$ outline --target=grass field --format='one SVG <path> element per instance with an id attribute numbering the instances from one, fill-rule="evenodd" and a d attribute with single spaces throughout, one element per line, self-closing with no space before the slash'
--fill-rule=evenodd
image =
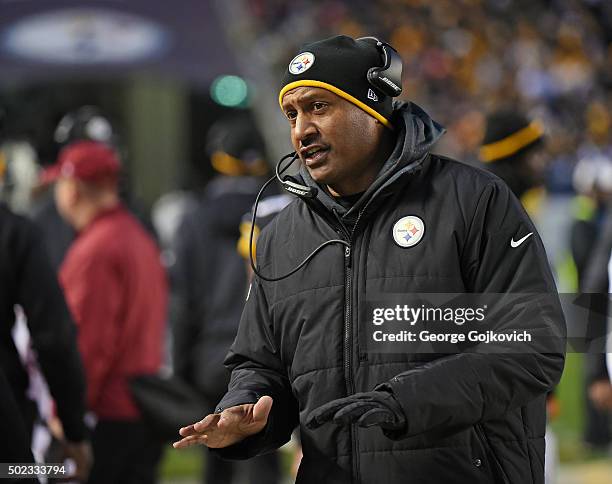
<path id="1" fill-rule="evenodd" d="M 584 358 L 582 354 L 576 353 L 568 353 L 562 378 L 556 392 L 560 405 L 560 413 L 557 419 L 551 424 L 558 437 L 560 458 L 562 462 L 570 462 L 584 459 L 588 457 L 586 448 L 582 444 L 582 434 L 584 426 L 584 407 L 585 401 L 584 388 Z"/>
<path id="2" fill-rule="evenodd" d="M 165 452 L 160 471 L 161 478 L 165 480 L 176 478 L 190 478 L 197 477 L 202 475 L 203 450 L 198 447 L 179 450 L 174 449 L 169 446 Z"/>

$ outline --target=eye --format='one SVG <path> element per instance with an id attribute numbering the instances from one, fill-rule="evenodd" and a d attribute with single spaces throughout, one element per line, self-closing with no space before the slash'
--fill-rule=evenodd
<path id="1" fill-rule="evenodd" d="M 294 120 L 295 119 L 297 115 L 296 111 L 286 111 L 285 114 L 288 120 Z"/>
<path id="2" fill-rule="evenodd" d="M 317 101 L 313 103 L 313 108 L 315 111 L 319 111 L 325 108 L 326 107 L 326 103 Z"/>

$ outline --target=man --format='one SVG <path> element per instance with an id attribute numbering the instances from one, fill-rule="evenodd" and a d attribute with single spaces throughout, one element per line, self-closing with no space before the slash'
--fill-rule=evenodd
<path id="1" fill-rule="evenodd" d="M 260 235 L 257 252 L 258 273 L 250 289 L 239 332 L 225 363 L 233 370 L 230 385 L 215 414 L 180 430 L 179 447 L 202 443 L 228 458 L 247 458 L 281 446 L 299 423 L 304 454 L 296 482 L 354 483 L 511 482 L 531 483 L 543 481 L 545 396 L 561 376 L 564 357 L 562 350 L 542 352 L 538 346 L 530 351 L 433 353 L 369 351 L 367 298 L 390 293 L 504 293 L 549 294 L 548 303 L 523 306 L 532 314 L 527 324 L 516 311 L 498 314 L 491 323 L 506 330 L 525 323 L 537 334 L 551 324 L 563 336 L 564 323 L 541 241 L 518 201 L 497 177 L 428 152 L 443 130 L 413 103 L 392 104 L 391 97 L 400 81 L 390 47 L 375 40 L 340 36 L 306 45 L 290 63 L 278 98 L 291 126 L 291 140 L 304 166 L 290 187 L 303 194 L 280 213 Z M 277 282 L 267 281 L 292 271 L 314 248 L 323 246 L 302 270 Z"/>
<path id="2" fill-rule="evenodd" d="M 106 144 L 121 152 L 121 139 L 114 124 L 98 107 L 86 105 L 65 114 L 61 119 L 55 129 L 53 139 L 55 143 L 54 152 L 58 153 L 63 148 L 78 141 L 94 141 Z M 58 271 L 67 251 L 75 236 L 74 229 L 60 217 L 53 199 L 53 194 L 46 190 L 42 190 L 37 196 L 30 212 L 31 217 L 42 232 L 53 267 Z M 125 173 L 122 173 L 119 185 L 119 190 L 122 201 L 153 235 L 153 228 L 140 203 L 129 193 Z M 54 159 L 42 161 L 53 163 Z"/>
<path id="3" fill-rule="evenodd" d="M 65 437 L 63 444 L 64 456 L 74 459 L 77 467 L 75 478 L 85 481 L 92 463 L 91 450 L 83 418 L 85 390 L 83 371 L 76 343 L 75 328 L 70 316 L 55 274 L 51 267 L 40 233 L 30 221 L 13 213 L 5 204 L 0 202 L 0 305 L 0 332 L 0 386 L 2 386 L 0 410 L 2 422 L 0 426 L 0 462 L 34 462 L 30 448 L 33 426 L 37 416 L 36 404 L 28 396 L 29 377 L 20 359 L 12 334 L 16 321 L 16 305 L 20 306 L 25 314 L 33 348 L 36 352 L 38 363 L 45 377 L 54 400 Z M 0 195 L 7 165 L 0 151 Z"/>
<path id="4" fill-rule="evenodd" d="M 186 213 L 174 238 L 176 261 L 171 270 L 175 313 L 173 320 L 173 350 L 174 372 L 199 392 L 212 410 L 225 392 L 230 376 L 223 366 L 223 361 L 236 335 L 248 283 L 242 260 L 236 249 L 241 217 L 250 207 L 263 182 L 262 176 L 270 170 L 265 160 L 265 143 L 248 115 L 234 115 L 216 122 L 209 131 L 207 138 L 207 150 L 214 168 L 218 174 L 209 183 L 194 208 Z M 207 484 L 229 484 L 235 482 L 244 466 L 222 460 L 208 452 L 203 481 Z M 248 464 L 249 483 L 273 484 L 279 480 L 280 467 L 277 455 L 269 454 Z"/>
<path id="5" fill-rule="evenodd" d="M 532 216 L 538 209 L 544 194 L 544 176 L 546 165 L 545 159 L 541 154 L 544 136 L 544 130 L 540 121 L 528 119 L 525 115 L 513 109 L 501 109 L 488 115 L 486 121 L 486 130 L 483 142 L 479 153 L 479 157 L 485 168 L 501 178 L 521 201 L 528 213 Z"/>
<path id="6" fill-rule="evenodd" d="M 610 370 L 610 355 L 612 354 L 607 342 L 609 333 L 610 296 L 612 284 L 612 212 L 608 211 L 605 216 L 599 234 L 593 245 L 592 252 L 581 281 L 581 290 L 589 296 L 589 319 L 586 334 L 589 345 L 586 357 L 586 379 L 590 404 L 603 415 L 609 414 L 612 410 L 612 374 Z M 599 434 L 604 444 L 609 436 L 606 426 L 600 423 Z"/>
<path id="7" fill-rule="evenodd" d="M 608 285 L 606 254 L 612 249 L 611 238 L 601 246 L 600 240 L 605 232 L 606 220 L 609 216 L 609 205 L 612 194 L 612 159 L 596 152 L 587 152 L 586 156 L 578 161 L 573 172 L 573 185 L 577 194 L 572 201 L 572 211 L 573 219 L 570 236 L 570 247 L 576 275 L 576 291 L 589 292 L 589 311 L 587 321 L 583 321 L 583 330 L 589 346 L 586 351 L 584 368 L 585 380 L 585 393 L 590 397 L 585 400 L 585 419 L 583 439 L 588 445 L 605 450 L 610 442 L 611 433 L 609 413 L 612 406 L 612 387 L 606 370 L 605 359 L 605 338 L 607 325 Z M 584 284 L 588 284 L 586 291 Z"/>
<path id="8" fill-rule="evenodd" d="M 54 131 L 53 137 L 55 154 L 64 147 L 76 141 L 88 140 L 101 142 L 112 146 L 116 145 L 117 136 L 109 119 L 101 113 L 99 109 L 93 106 L 84 106 L 65 114 L 60 120 Z M 51 191 L 44 191 L 43 193 L 39 193 L 31 210 L 31 217 L 42 232 L 53 267 L 58 270 L 75 236 L 74 229 L 58 214 Z M 55 160 L 50 157 L 47 162 L 51 163 Z"/>
<path id="9" fill-rule="evenodd" d="M 81 141 L 69 145 L 60 152 L 57 163 L 43 173 L 44 181 L 56 180 L 55 197 L 59 212 L 78 234 L 60 269 L 60 277 L 68 304 L 79 328 L 78 343 L 84 362 L 88 386 L 87 403 L 97 420 L 92 440 L 95 460 L 90 479 L 90 483 L 127 482 L 152 482 L 162 446 L 151 437 L 143 422 L 129 390 L 130 378 L 139 374 L 156 374 L 161 364 L 167 299 L 166 280 L 156 245 L 140 224 L 121 204 L 117 186 L 120 164 L 116 152 L 107 145 L 92 141 Z"/>

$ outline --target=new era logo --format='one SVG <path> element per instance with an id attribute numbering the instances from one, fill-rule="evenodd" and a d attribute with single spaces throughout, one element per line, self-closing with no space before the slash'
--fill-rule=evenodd
<path id="1" fill-rule="evenodd" d="M 368 89 L 367 98 L 376 102 L 380 99 L 378 97 L 376 94 L 372 89 Z"/>

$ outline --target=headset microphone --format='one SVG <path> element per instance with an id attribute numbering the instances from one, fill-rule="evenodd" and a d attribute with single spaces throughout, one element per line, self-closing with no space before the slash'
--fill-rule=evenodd
<path id="1" fill-rule="evenodd" d="M 250 264 L 253 271 L 260 279 L 271 282 L 279 281 L 290 276 L 299 270 L 304 266 L 321 250 L 328 245 L 339 244 L 349 247 L 349 243 L 347 241 L 336 239 L 329 240 L 321 244 L 315 249 L 295 268 L 286 274 L 276 277 L 268 277 L 261 274 L 257 268 L 253 256 L 253 239 L 257 210 L 260 198 L 264 191 L 274 180 L 278 180 L 282 185 L 285 190 L 303 197 L 310 198 L 314 198 L 317 193 L 317 188 L 303 185 L 291 180 L 286 180 L 291 177 L 281 178 L 282 173 L 286 171 L 298 157 L 297 153 L 293 152 L 285 156 L 277 163 L 274 176 L 267 180 L 260 190 L 254 203 L 251 224 L 249 242 L 249 252 Z M 281 168 L 282 163 L 289 158 L 291 158 L 290 162 L 285 166 Z"/>
<path id="2" fill-rule="evenodd" d="M 293 152 L 281 159 L 277 165 L 275 171 L 277 179 L 285 190 L 291 193 L 302 197 L 311 198 L 316 197 L 318 191 L 316 187 L 310 187 L 300 184 L 293 178 L 289 176 L 282 178 L 280 176 L 298 157 L 297 153 Z M 291 156 L 290 162 L 281 170 L 280 168 L 282 163 Z"/>

